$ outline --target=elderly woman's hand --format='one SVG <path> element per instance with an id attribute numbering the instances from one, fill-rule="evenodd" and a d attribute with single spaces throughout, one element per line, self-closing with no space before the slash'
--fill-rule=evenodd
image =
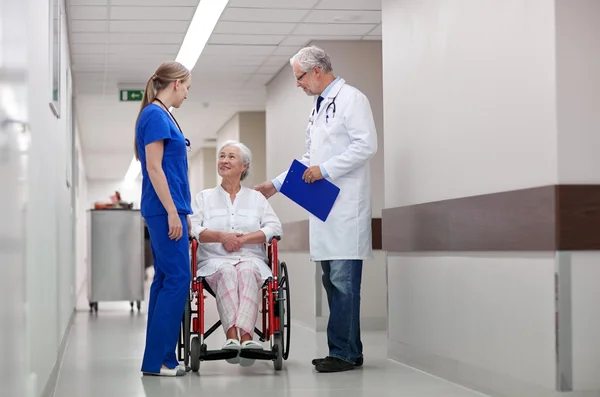
<path id="1" fill-rule="evenodd" d="M 233 252 L 237 251 L 241 249 L 243 245 L 241 238 L 244 234 L 230 233 L 224 233 L 221 237 L 221 242 L 225 248 L 229 252 Z"/>

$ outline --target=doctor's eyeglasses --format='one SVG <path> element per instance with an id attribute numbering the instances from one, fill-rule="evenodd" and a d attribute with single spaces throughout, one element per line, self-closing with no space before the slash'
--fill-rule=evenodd
<path id="1" fill-rule="evenodd" d="M 308 72 L 305 72 L 300 75 L 301 76 L 295 77 L 295 78 L 297 82 L 300 82 L 302 79 Z"/>

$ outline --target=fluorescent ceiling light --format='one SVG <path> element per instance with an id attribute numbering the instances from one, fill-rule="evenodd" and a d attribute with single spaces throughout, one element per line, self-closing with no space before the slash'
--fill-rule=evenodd
<path id="1" fill-rule="evenodd" d="M 176 60 L 190 70 L 193 69 L 208 41 L 213 31 L 229 1 L 230 0 L 199 0 L 199 2 L 183 42 L 177 55 Z M 124 179 L 129 182 L 134 181 L 138 176 L 141 171 L 141 165 L 134 157 Z"/>
<path id="2" fill-rule="evenodd" d="M 222 13 L 227 5 L 229 0 L 200 0 L 187 32 L 176 59 L 190 70 L 193 69 L 197 61 L 210 37 Z"/>
<path id="3" fill-rule="evenodd" d="M 139 175 L 141 171 L 141 164 L 134 156 L 131 162 L 128 170 L 124 178 L 125 182 L 132 182 L 136 180 Z"/>

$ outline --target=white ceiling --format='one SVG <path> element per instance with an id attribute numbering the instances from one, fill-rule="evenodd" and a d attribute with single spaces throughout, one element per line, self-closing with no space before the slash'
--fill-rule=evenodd
<path id="1" fill-rule="evenodd" d="M 289 57 L 312 40 L 381 40 L 381 0 L 230 0 L 193 71 L 193 84 L 187 101 L 175 114 L 194 151 L 207 144 L 205 139 L 214 137 L 221 126 L 238 111 L 265 110 L 265 84 L 288 63 Z M 124 176 L 132 156 L 134 123 L 140 103 L 121 103 L 118 99 L 119 88 L 142 88 L 161 62 L 175 59 L 199 0 L 67 0 L 72 65 L 86 170 L 89 179 L 119 179 Z"/>

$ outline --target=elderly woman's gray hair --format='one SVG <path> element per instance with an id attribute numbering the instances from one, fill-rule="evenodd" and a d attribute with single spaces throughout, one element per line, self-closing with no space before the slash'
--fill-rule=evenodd
<path id="1" fill-rule="evenodd" d="M 233 140 L 228 140 L 223 143 L 219 148 L 217 152 L 217 157 L 219 157 L 222 150 L 226 147 L 230 146 L 235 147 L 239 149 L 243 164 L 247 166 L 246 170 L 243 171 L 241 175 L 241 181 L 245 180 L 249 174 L 250 169 L 252 160 L 252 154 L 249 148 L 245 145 L 237 141 Z"/>
<path id="2" fill-rule="evenodd" d="M 303 72 L 309 72 L 312 68 L 317 67 L 321 68 L 325 73 L 329 73 L 333 70 L 330 58 L 324 50 L 315 46 L 303 48 L 289 60 L 292 67 L 297 61 L 300 68 Z"/>

